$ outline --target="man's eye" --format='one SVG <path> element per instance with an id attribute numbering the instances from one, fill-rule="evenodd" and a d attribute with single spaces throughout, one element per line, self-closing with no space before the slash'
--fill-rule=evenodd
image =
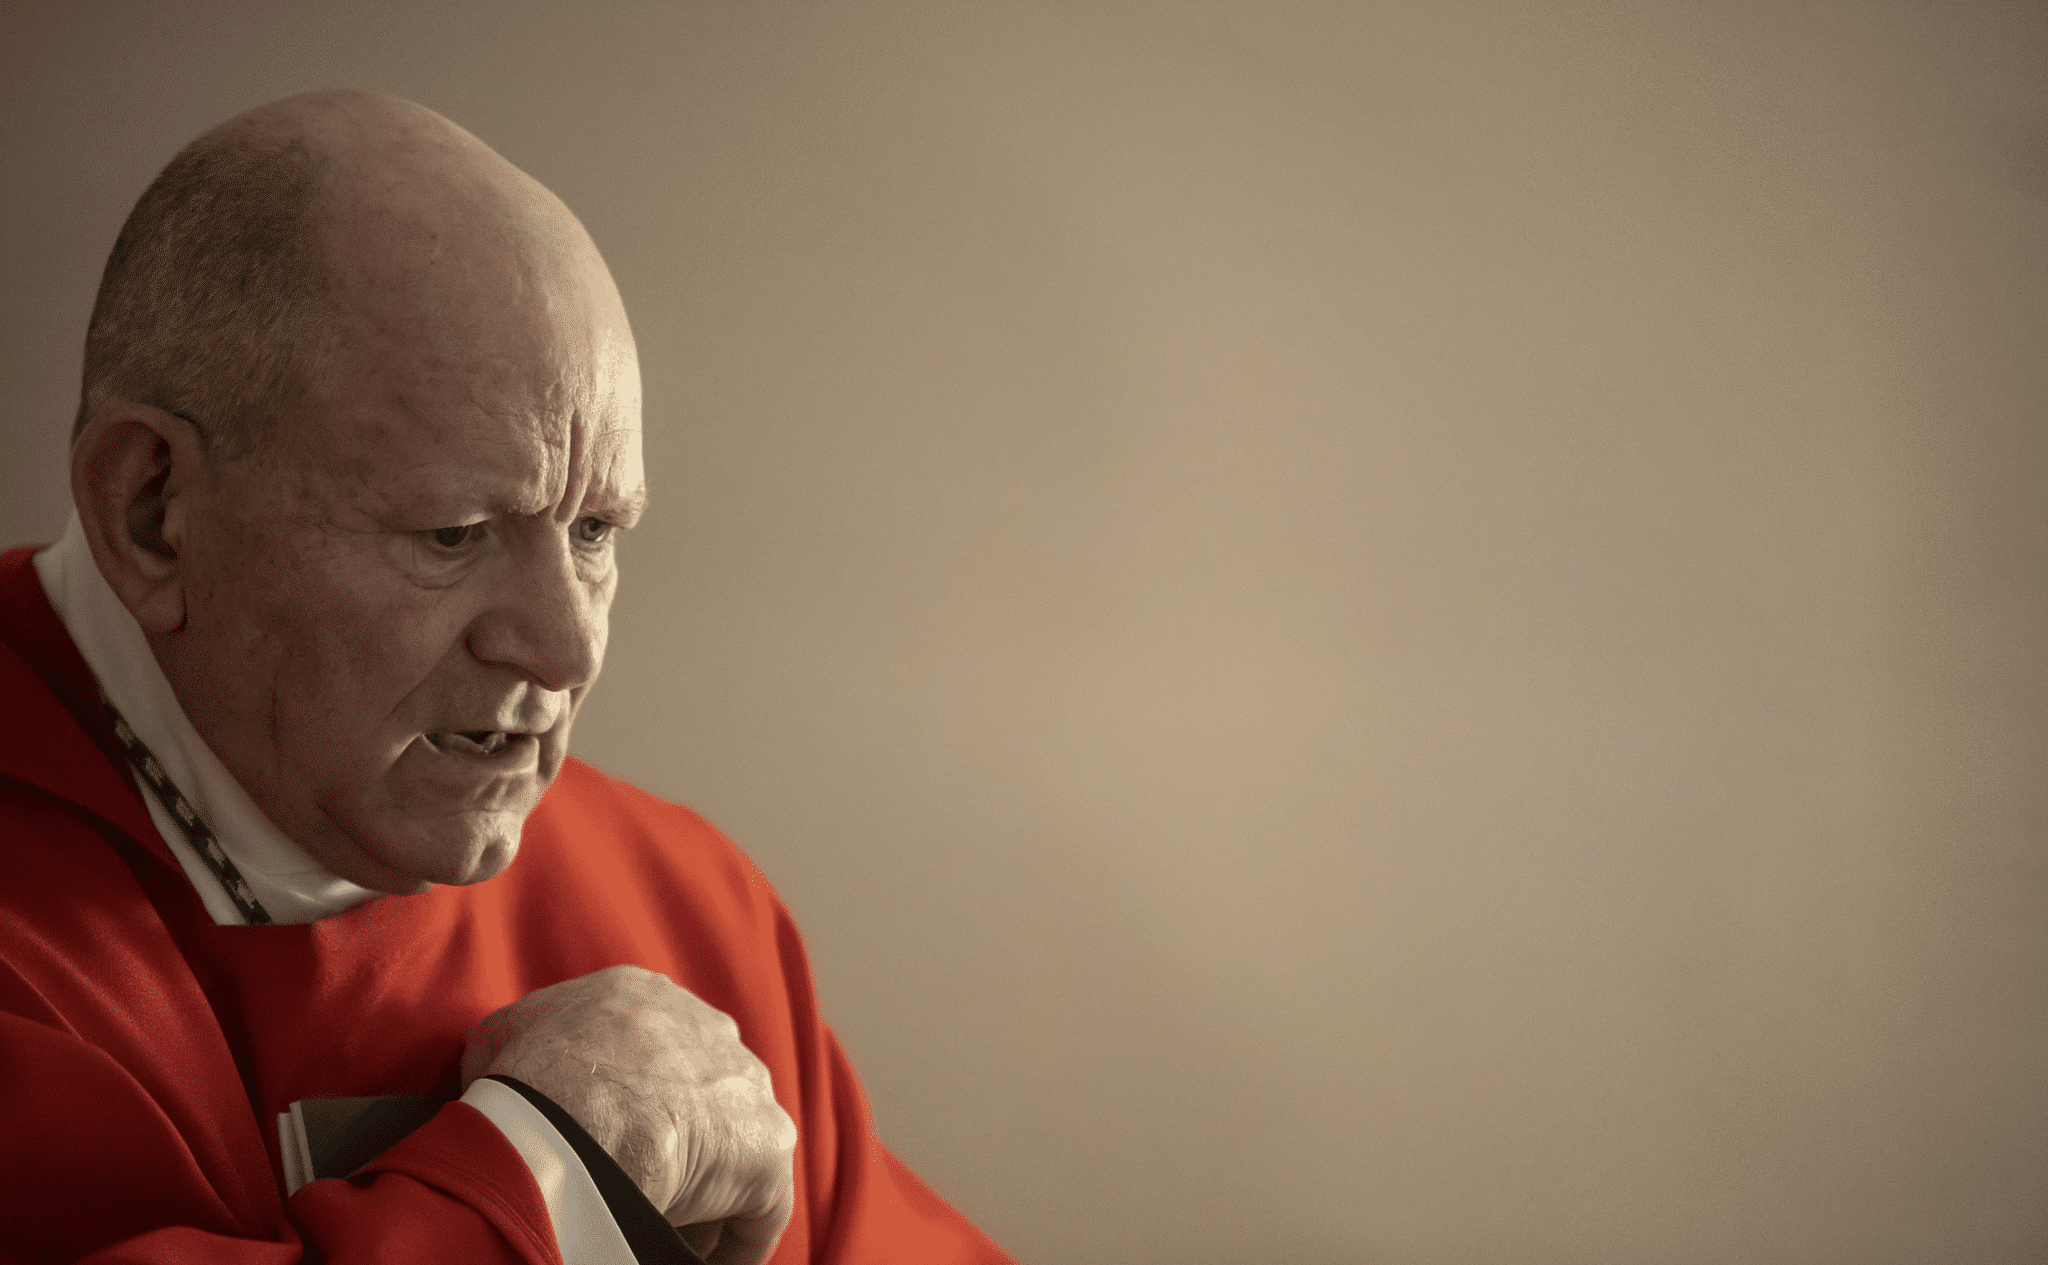
<path id="1" fill-rule="evenodd" d="M 481 531 L 481 524 L 467 524 L 462 526 L 448 527 L 433 530 L 430 534 L 435 544 L 445 549 L 452 550 L 458 549 L 474 540 Z"/>
<path id="2" fill-rule="evenodd" d="M 612 524 L 593 516 L 578 519 L 573 529 L 578 540 L 587 544 L 599 544 L 605 542 L 612 530 Z"/>

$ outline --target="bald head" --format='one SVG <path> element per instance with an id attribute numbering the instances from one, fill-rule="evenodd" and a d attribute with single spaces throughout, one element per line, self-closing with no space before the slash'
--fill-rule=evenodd
<path id="1" fill-rule="evenodd" d="M 111 257 L 89 334 L 82 426 L 72 445 L 73 498 L 100 571 L 135 618 L 193 728 L 272 822 L 333 873 L 382 892 L 479 881 L 510 863 L 527 814 L 565 759 L 573 714 L 600 671 L 617 577 L 615 543 L 645 502 L 637 360 L 619 297 L 593 243 L 555 197 L 461 128 L 412 103 L 361 92 L 324 92 L 283 100 L 228 121 L 181 152 L 137 204 Z"/>
<path id="2" fill-rule="evenodd" d="M 251 110 L 209 131 L 182 150 L 147 189 L 125 222 L 106 267 L 88 332 L 77 434 L 97 415 L 118 402 L 143 403 L 188 419 L 209 448 L 235 458 L 257 450 L 278 430 L 354 389 L 349 377 L 392 363 L 391 351 L 432 333 L 451 356 L 517 358 L 532 352 L 552 319 L 555 334 L 631 340 L 610 277 L 580 224 L 550 192 L 467 132 L 423 106 L 375 93 L 337 89 L 295 96 Z"/>

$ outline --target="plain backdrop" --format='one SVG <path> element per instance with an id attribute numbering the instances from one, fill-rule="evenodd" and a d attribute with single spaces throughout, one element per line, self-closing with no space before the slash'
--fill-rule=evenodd
<path id="1" fill-rule="evenodd" d="M 1026 1262 L 1069 1265 L 2033 1263 L 2048 1258 L 2048 14 L 2041 3 L 1209 3 L 1132 0 L 672 0 L 638 3 L 6 3 L 0 6 L 0 543 L 55 537 L 83 327 L 103 258 L 132 199 L 185 140 L 244 107 L 319 85 L 383 87 L 447 113 L 562 194 L 605 250 L 635 322 L 645 372 L 654 510 L 627 544 L 609 664 L 576 735 L 584 758 L 708 813 L 764 866 L 805 928 L 828 1012 L 864 1074 L 883 1139 Z"/>

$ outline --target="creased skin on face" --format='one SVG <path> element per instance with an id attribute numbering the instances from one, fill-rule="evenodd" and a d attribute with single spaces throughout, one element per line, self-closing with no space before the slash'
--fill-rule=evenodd
<path id="1" fill-rule="evenodd" d="M 344 92 L 279 103 L 310 144 L 326 146 L 325 243 L 342 284 L 340 329 L 309 415 L 280 420 L 259 453 L 210 468 L 182 564 L 188 568 L 185 625 L 151 641 L 195 727 L 273 821 L 335 873 L 383 892 L 486 879 L 512 861 L 524 820 L 565 758 L 574 715 L 601 669 L 616 574 L 615 543 L 644 503 L 638 370 L 630 328 L 599 254 L 572 215 L 546 190 L 463 131 L 419 106 Z M 506 732 L 504 742 L 442 743 L 430 735 Z"/>

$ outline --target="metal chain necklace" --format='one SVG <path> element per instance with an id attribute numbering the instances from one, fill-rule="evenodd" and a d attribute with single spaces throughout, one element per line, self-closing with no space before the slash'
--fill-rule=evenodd
<path id="1" fill-rule="evenodd" d="M 101 689 L 100 698 L 113 723 L 115 734 L 132 765 L 207 864 L 240 914 L 252 925 L 271 925 L 273 920 L 221 846 L 211 830 L 178 789 L 166 771 Z"/>

